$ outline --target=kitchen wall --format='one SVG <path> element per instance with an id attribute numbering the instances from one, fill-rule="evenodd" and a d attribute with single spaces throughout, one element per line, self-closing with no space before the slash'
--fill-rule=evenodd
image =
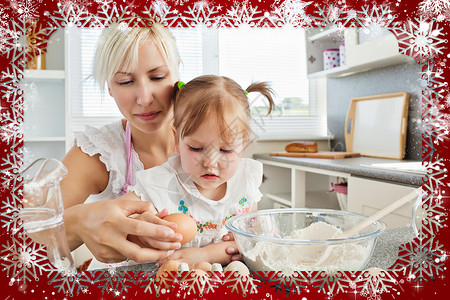
<path id="1" fill-rule="evenodd" d="M 327 86 L 327 100 L 328 126 L 330 133 L 334 135 L 335 139 L 331 142 L 331 148 L 337 151 L 341 151 L 345 150 L 345 140 L 344 133 L 346 114 L 352 98 L 356 97 L 394 92 L 405 91 L 409 93 L 409 106 L 408 127 L 405 159 L 417 160 L 421 160 L 422 151 L 421 140 L 422 133 L 421 120 L 421 83 L 420 68 L 416 63 L 412 62 L 357 74 L 345 77 L 334 79 L 328 79 Z"/>

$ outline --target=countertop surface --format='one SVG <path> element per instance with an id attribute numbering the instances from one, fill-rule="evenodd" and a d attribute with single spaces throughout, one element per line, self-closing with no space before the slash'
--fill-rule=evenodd
<path id="1" fill-rule="evenodd" d="M 388 230 L 378 238 L 371 257 L 364 269 L 376 267 L 386 270 L 392 267 L 397 259 L 400 245 L 410 242 L 414 237 L 414 230 L 410 227 L 401 227 L 399 228 L 393 228 Z M 150 263 L 146 263 L 117 268 L 118 270 L 125 271 L 135 271 L 156 272 L 158 269 L 154 261 Z"/>
<path id="2" fill-rule="evenodd" d="M 266 154 L 254 154 L 252 158 L 259 160 L 265 160 L 282 163 L 314 168 L 329 170 L 338 172 L 347 173 L 353 176 L 382 180 L 390 182 L 404 184 L 414 186 L 421 186 L 423 183 L 423 177 L 427 174 L 416 170 L 409 170 L 408 166 L 412 163 L 418 163 L 413 161 L 376 158 L 368 157 L 358 157 L 339 159 L 307 158 L 301 158 L 274 156 Z"/>

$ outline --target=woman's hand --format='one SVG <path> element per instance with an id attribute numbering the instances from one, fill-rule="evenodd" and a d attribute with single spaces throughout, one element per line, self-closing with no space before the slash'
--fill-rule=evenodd
<path id="1" fill-rule="evenodd" d="M 167 226 L 174 230 L 177 228 L 177 224 L 163 220 L 164 217 L 168 215 L 167 209 L 166 209 L 156 214 L 149 212 L 145 212 L 141 214 L 132 217 L 137 220 L 145 221 L 150 223 L 162 225 Z M 167 244 L 156 238 L 152 236 L 139 236 L 130 234 L 127 238 L 130 241 L 144 248 L 148 248 L 165 249 L 167 248 Z M 182 235 L 178 233 L 175 233 L 175 239 L 177 243 L 175 243 L 176 250 L 181 247 L 180 241 L 182 240 Z"/>
<path id="2" fill-rule="evenodd" d="M 204 248 L 186 247 L 188 248 L 183 248 L 176 251 L 172 254 L 169 256 L 165 258 L 160 260 L 157 265 L 160 266 L 164 263 L 169 260 L 176 260 L 180 262 L 183 262 L 188 264 L 190 269 L 192 269 L 193 265 L 194 265 L 199 262 L 209 261 L 208 256 L 209 255 L 206 249 Z"/>
<path id="3" fill-rule="evenodd" d="M 76 205 L 66 209 L 64 215 L 66 231 L 70 232 L 69 246 L 72 250 L 84 242 L 89 249 L 99 261 L 109 263 L 119 262 L 128 258 L 138 262 L 152 261 L 164 258 L 171 254 L 179 245 L 178 238 L 170 227 L 172 223 L 160 219 L 155 216 L 151 217 L 152 205 L 148 202 L 129 200 L 122 197 L 114 200 L 107 200 L 86 204 Z M 131 218 L 135 214 L 145 214 L 143 218 L 151 219 L 154 223 Z M 137 244 L 128 240 L 128 237 L 147 237 Z M 146 242 L 156 247 L 153 248 L 143 248 Z"/>

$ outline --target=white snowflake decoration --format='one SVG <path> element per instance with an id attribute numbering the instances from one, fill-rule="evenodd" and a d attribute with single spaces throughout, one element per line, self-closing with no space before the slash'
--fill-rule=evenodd
<path id="1" fill-rule="evenodd" d="M 11 118 L 10 116 L 6 115 L 2 118 L 0 125 L 1 123 L 0 132 L 0 139 L 5 142 L 9 144 L 11 144 L 15 141 L 23 137 L 23 134 L 21 129 L 22 125 L 16 118 Z"/>
<path id="2" fill-rule="evenodd" d="M 74 295 L 74 291 L 78 296 L 80 293 L 87 294 L 89 291 L 89 287 L 93 282 L 89 277 L 87 272 L 74 272 L 69 274 L 62 272 L 56 272 L 55 276 L 49 279 L 48 283 L 57 289 L 57 291 L 62 293 L 67 294 L 72 297 Z"/>
<path id="3" fill-rule="evenodd" d="M 218 15 L 218 10 L 216 7 L 208 5 L 207 3 L 203 3 L 203 4 L 190 7 L 185 11 L 185 16 L 179 20 L 174 25 L 178 27 L 191 27 L 191 28 L 199 26 L 213 27 L 219 27 L 221 18 Z"/>
<path id="4" fill-rule="evenodd" d="M 18 148 L 21 139 L 17 139 L 13 141 L 15 142 L 9 144 L 11 147 L 12 151 L 6 155 L 6 158 L 2 158 L 2 168 L 1 179 L 5 182 L 7 182 L 11 180 L 16 176 L 18 175 L 20 167 L 23 165 L 23 161 L 21 153 L 13 150 Z"/>
<path id="5" fill-rule="evenodd" d="M 444 21 L 450 19 L 450 1 L 448 0 L 423 0 L 419 5 L 419 10 L 422 14 L 428 18 L 434 18 L 439 22 Z"/>
<path id="6" fill-rule="evenodd" d="M 120 5 L 119 6 L 114 3 L 112 6 L 103 6 L 99 12 L 95 15 L 91 21 L 91 26 L 102 27 L 106 27 L 113 23 L 119 23 L 122 28 L 131 27 L 136 20 L 135 15 L 130 12 L 128 7 L 124 7 Z"/>
<path id="7" fill-rule="evenodd" d="M 59 10 L 50 15 L 51 22 L 47 25 L 52 29 L 60 28 L 64 28 L 67 26 L 71 26 L 86 27 L 92 17 L 92 16 L 89 12 L 86 7 L 78 5 L 74 3 L 66 2 L 64 3 L 58 3 L 58 8 Z"/>
<path id="8" fill-rule="evenodd" d="M 270 287 L 274 289 L 274 292 L 278 292 L 283 293 L 287 295 L 292 294 L 299 293 L 306 288 L 308 282 L 312 272 L 303 271 L 305 272 L 299 272 L 295 271 L 290 274 L 285 274 L 282 272 L 265 272 L 255 273 L 255 280 L 262 281 L 269 285 Z"/>
<path id="9" fill-rule="evenodd" d="M 223 17 L 222 26 L 229 27 L 257 27 L 264 18 L 261 12 L 258 8 L 251 5 L 246 1 L 240 5 L 234 6 L 227 10 L 226 14 Z"/>
<path id="10" fill-rule="evenodd" d="M 325 5 L 321 7 L 316 4 L 318 6 L 318 10 L 316 11 L 314 16 L 310 17 L 313 21 L 312 26 L 320 27 L 331 26 L 343 29 L 350 20 L 352 19 L 353 15 L 349 15 L 345 7 L 341 7 L 333 5 L 334 4 Z"/>
<path id="11" fill-rule="evenodd" d="M 380 6 L 374 5 L 370 6 L 368 5 L 362 7 L 362 10 L 357 12 L 358 18 L 355 18 L 357 24 L 361 27 L 366 27 L 383 28 L 387 28 L 396 27 L 400 24 L 395 19 L 389 6 L 381 5 Z"/>
<path id="12" fill-rule="evenodd" d="M 430 181 L 428 178 L 425 180 L 425 186 L 433 193 L 438 193 L 439 189 L 437 189 L 439 186 L 443 186 L 443 180 L 446 176 L 444 175 L 447 173 L 447 169 L 445 167 L 445 160 L 438 155 L 435 161 L 431 162 L 426 161 L 424 162 L 423 163 L 427 170 L 427 177 L 431 178 L 435 183 L 434 185 L 432 184 L 428 184 L 426 183 Z M 436 187 L 436 189 L 435 189 L 432 187 Z"/>
<path id="13" fill-rule="evenodd" d="M 97 283 L 99 288 L 101 288 L 102 292 L 113 293 L 111 294 L 118 293 L 122 293 L 127 292 L 134 280 L 127 271 L 118 271 L 115 267 L 111 267 L 106 270 L 100 271 L 95 273 L 94 275 L 98 274 L 94 280 L 95 283 Z"/>
<path id="14" fill-rule="evenodd" d="M 271 24 L 281 27 L 282 26 L 300 27 L 304 27 L 308 26 L 311 22 L 311 18 L 306 14 L 305 9 L 313 2 L 306 2 L 295 0 L 288 0 L 284 1 L 276 1 L 272 6 L 273 12 L 268 18 Z"/>
<path id="15" fill-rule="evenodd" d="M 0 37 L 2 34 L 3 28 L 7 27 L 9 16 L 6 12 L 4 8 L 2 7 L 0 7 Z"/>
<path id="16" fill-rule="evenodd" d="M 422 70 L 421 75 L 421 86 L 425 96 L 423 100 L 427 103 L 437 105 L 439 100 L 443 99 L 443 93 L 447 92 L 445 88 L 449 85 L 448 84 L 443 76 L 442 77 L 443 70 L 441 67 L 432 61 L 428 60 L 424 60 L 420 62 Z"/>
<path id="17" fill-rule="evenodd" d="M 440 260 L 442 256 L 437 253 L 443 253 L 443 245 L 431 238 L 428 239 L 416 239 L 406 244 L 401 245 L 398 259 L 396 263 L 393 267 L 393 270 L 398 271 L 402 271 L 404 275 L 408 274 L 408 277 L 420 282 L 431 280 L 435 280 L 435 277 L 439 275 L 439 272 L 442 272 L 444 268 L 444 263 Z"/>
<path id="18" fill-rule="evenodd" d="M 355 284 L 362 286 L 361 291 L 361 295 L 369 295 L 372 297 L 377 297 L 383 293 L 389 292 L 393 285 L 393 284 L 397 284 L 397 280 L 386 271 L 379 268 L 371 268 L 362 272 L 355 280 Z"/>
<path id="19" fill-rule="evenodd" d="M 440 37 L 443 35 L 442 30 L 439 26 L 434 24 L 434 20 L 429 21 L 421 17 L 420 19 L 409 20 L 401 27 L 397 27 L 393 29 L 397 34 L 399 45 L 403 46 L 401 53 L 408 55 L 416 59 L 430 59 L 438 55 L 442 55 L 444 50 L 446 41 Z"/>
<path id="20" fill-rule="evenodd" d="M 2 228 L 6 228 L 6 231 L 13 235 L 14 235 L 20 230 L 22 226 L 21 221 L 18 216 L 21 205 L 21 201 L 18 195 L 21 194 L 20 181 L 18 177 L 14 176 L 9 180 L 5 180 L 3 184 L 5 187 L 5 189 L 9 189 L 10 192 L 5 199 L 2 200 L 1 212 L 0 217 L 1 215 Z"/>
<path id="21" fill-rule="evenodd" d="M 320 290 L 318 291 L 325 293 L 330 296 L 340 292 L 344 292 L 347 287 L 349 287 L 350 283 L 354 281 L 350 278 L 353 276 L 354 272 L 350 272 L 338 271 L 330 273 L 323 271 L 319 271 L 312 277 L 310 281 L 312 285 Z"/>
<path id="22" fill-rule="evenodd" d="M 147 15 L 152 19 L 157 21 L 166 26 L 176 26 L 173 24 L 175 24 L 178 18 L 178 16 L 172 11 L 170 6 L 164 1 L 154 1 L 149 7 L 145 9 L 143 13 Z"/>
<path id="23" fill-rule="evenodd" d="M 101 4 L 101 8 L 105 10 L 108 10 L 111 5 L 111 4 L 115 4 L 113 0 L 95 0 L 95 2 L 99 4 L 100 6 Z"/>
<path id="24" fill-rule="evenodd" d="M 34 1 L 36 0 L 11 0 L 10 4 L 11 6 L 19 16 L 19 18 L 32 21 L 37 19 L 38 17 L 37 9 L 42 0 Z"/>
<path id="25" fill-rule="evenodd" d="M 7 276 L 13 277 L 16 281 L 29 282 L 37 279 L 45 273 L 43 272 L 54 271 L 55 269 L 48 261 L 45 247 L 31 240 L 27 235 L 21 233 L 16 236 L 11 236 L 12 242 L 7 239 L 6 244 L 2 245 L 2 260 L 1 264 L 3 268 L 2 270 L 7 272 Z"/>
<path id="26" fill-rule="evenodd" d="M 237 272 L 230 272 L 223 280 L 225 285 L 230 289 L 232 293 L 237 293 L 242 295 L 245 297 L 248 293 L 252 294 L 257 292 L 257 281 L 252 278 L 251 275 L 247 275 L 243 276 Z"/>
<path id="27" fill-rule="evenodd" d="M 444 208 L 443 203 L 443 197 L 440 191 L 436 191 L 433 195 L 428 196 L 421 204 L 415 215 L 416 220 L 415 220 L 419 227 L 418 231 L 419 235 L 419 238 L 427 238 L 434 237 L 444 225 L 445 220 L 448 215 Z"/>

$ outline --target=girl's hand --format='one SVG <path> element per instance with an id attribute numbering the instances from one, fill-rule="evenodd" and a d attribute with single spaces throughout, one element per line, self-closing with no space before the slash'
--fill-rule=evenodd
<path id="1" fill-rule="evenodd" d="M 231 246 L 226 248 L 226 253 L 229 255 L 231 255 L 231 261 L 240 260 L 242 260 L 242 257 L 235 243 L 235 246 Z M 221 238 L 225 241 L 234 241 L 234 235 L 230 232 L 229 232 Z"/>
<path id="2" fill-rule="evenodd" d="M 180 262 L 184 262 L 188 264 L 190 269 L 198 262 L 209 262 L 209 255 L 207 250 L 203 247 L 204 248 L 186 247 L 188 248 L 183 248 L 176 251 L 168 257 L 162 259 L 157 263 L 158 267 L 165 263 L 166 261 L 171 260 L 176 260 Z"/>
<path id="3" fill-rule="evenodd" d="M 68 239 L 70 249 L 78 247 L 80 239 L 99 261 L 109 263 L 119 262 L 128 258 L 138 262 L 152 261 L 167 257 L 179 245 L 178 239 L 171 228 L 165 225 L 170 223 L 150 215 L 152 210 L 151 203 L 147 202 L 130 200 L 122 197 L 114 200 L 107 200 L 86 204 L 76 205 L 65 209 L 64 220 L 66 231 L 71 232 L 71 238 Z M 153 223 L 131 218 L 135 214 L 145 215 L 139 218 L 147 218 L 155 221 Z M 135 237 L 140 237 L 142 243 L 137 244 L 126 239 L 130 236 L 132 240 Z M 145 243 L 156 246 L 153 248 L 144 248 Z"/>
<path id="4" fill-rule="evenodd" d="M 234 241 L 234 235 L 230 232 L 229 232 L 222 237 L 223 241 Z"/>
<path id="5" fill-rule="evenodd" d="M 184 248 L 177 250 L 171 255 L 165 258 L 159 260 L 158 264 L 159 266 L 169 260 L 176 260 L 180 262 L 184 262 L 188 264 L 191 269 L 194 264 L 200 262 L 219 263 L 223 265 L 226 265 L 231 262 L 232 255 L 228 254 L 226 251 L 227 248 L 233 247 L 237 249 L 235 242 L 220 242 L 216 243 L 210 244 L 201 248 L 190 247 Z"/>

